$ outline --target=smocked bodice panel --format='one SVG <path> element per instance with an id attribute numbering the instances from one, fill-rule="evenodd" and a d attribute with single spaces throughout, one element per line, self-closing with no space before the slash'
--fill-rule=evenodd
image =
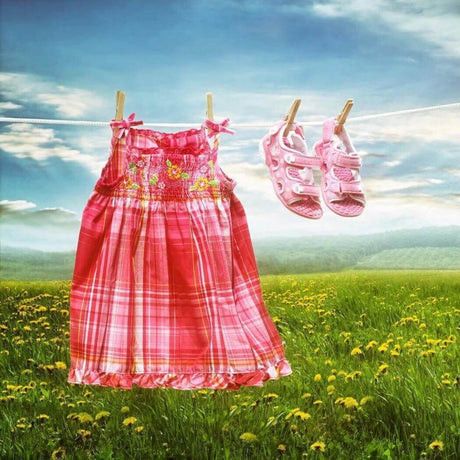
<path id="1" fill-rule="evenodd" d="M 204 124 L 200 129 L 194 129 L 173 133 L 166 133 L 145 129 L 124 128 L 119 136 L 125 138 L 121 143 L 118 136 L 112 136 L 112 154 L 95 187 L 96 191 L 105 194 L 151 200 L 183 200 L 198 198 L 229 196 L 236 184 L 234 180 L 225 175 L 218 165 L 216 148 L 211 149 L 206 137 Z"/>

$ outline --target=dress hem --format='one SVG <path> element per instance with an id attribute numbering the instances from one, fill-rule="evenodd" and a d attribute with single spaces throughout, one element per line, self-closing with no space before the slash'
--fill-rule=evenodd
<path id="1" fill-rule="evenodd" d="M 174 374 L 176 373 L 146 373 L 130 374 L 110 373 L 99 371 L 84 370 L 70 367 L 67 382 L 75 384 L 85 384 L 105 386 L 127 389 L 132 389 L 133 383 L 142 388 L 172 388 L 181 390 L 208 389 L 219 389 L 236 390 L 243 386 L 252 386 L 263 387 L 263 383 L 268 380 L 277 380 L 282 376 L 292 375 L 292 370 L 289 362 L 284 358 L 275 363 L 269 363 L 263 368 L 247 372 L 233 373 L 213 373 L 199 372 Z"/>

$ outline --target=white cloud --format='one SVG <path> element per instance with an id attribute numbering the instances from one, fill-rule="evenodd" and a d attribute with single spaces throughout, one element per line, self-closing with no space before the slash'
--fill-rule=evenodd
<path id="1" fill-rule="evenodd" d="M 80 163 L 90 170 L 94 174 L 99 174 L 107 159 L 99 160 L 90 155 L 84 154 L 77 150 L 68 147 L 63 139 L 57 137 L 53 129 L 40 127 L 27 123 L 14 123 L 6 126 L 4 130 L 0 135 L 0 143 L 2 150 L 18 158 L 30 158 L 39 161 L 43 161 L 53 157 L 59 158 L 63 161 L 71 161 Z"/>
<path id="2" fill-rule="evenodd" d="M 37 207 L 35 203 L 24 200 L 17 200 L 13 201 L 7 200 L 0 200 L 0 214 L 3 215 L 17 212 Z"/>
<path id="3" fill-rule="evenodd" d="M 46 227 L 48 229 L 55 227 L 56 231 L 62 231 L 64 228 L 74 230 L 79 227 L 79 216 L 74 212 L 61 207 L 48 207 L 37 209 L 35 203 L 22 200 L 2 200 L 0 203 L 1 226 L 26 226 L 35 229 Z"/>
<path id="4" fill-rule="evenodd" d="M 395 115 L 379 119 L 361 120 L 353 121 L 352 115 L 346 125 L 352 139 L 355 145 L 361 142 L 376 144 L 382 142 L 388 142 L 393 143 L 413 141 L 428 142 L 459 142 L 454 133 L 458 132 L 458 123 L 460 108 L 443 108 L 445 109 L 432 110 L 424 112 L 411 113 L 407 115 Z"/>
<path id="5" fill-rule="evenodd" d="M 11 102 L 0 102 L 0 112 L 3 112 L 9 110 L 17 109 L 22 107 L 22 105 Z"/>
<path id="6" fill-rule="evenodd" d="M 74 88 L 63 85 L 56 84 L 56 82 L 44 79 L 32 74 L 22 73 L 12 73 L 2 72 L 0 76 L 1 93 L 4 99 L 8 99 L 7 104 L 22 105 L 39 104 L 54 109 L 58 115 L 69 117 L 80 117 L 89 112 L 100 109 L 104 106 L 104 101 L 97 95 L 86 89 Z M 6 110 L 12 108 L 10 105 L 0 107 L 0 110 Z"/>
<path id="7" fill-rule="evenodd" d="M 460 20 L 457 14 L 458 3 L 454 0 L 439 2 L 435 2 L 428 0 L 423 0 L 415 2 L 395 2 L 391 0 L 377 0 L 373 1 L 363 0 L 330 0 L 322 3 L 314 3 L 311 8 L 312 12 L 319 16 L 327 18 L 336 18 L 343 17 L 360 22 L 372 30 L 384 30 L 384 27 L 400 31 L 434 46 L 434 50 L 449 57 L 460 58 Z"/>

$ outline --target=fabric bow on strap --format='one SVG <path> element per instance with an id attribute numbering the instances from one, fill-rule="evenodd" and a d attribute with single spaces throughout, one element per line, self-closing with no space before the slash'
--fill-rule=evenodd
<path id="1" fill-rule="evenodd" d="M 113 128 L 119 128 L 119 129 L 115 137 L 119 139 L 126 134 L 127 142 L 128 142 L 130 138 L 130 127 L 137 125 L 142 125 L 144 121 L 140 120 L 134 120 L 135 116 L 135 113 L 131 113 L 127 119 L 120 120 L 112 119 L 109 125 Z"/>
<path id="2" fill-rule="evenodd" d="M 231 119 L 227 118 L 222 121 L 223 122 L 217 123 L 212 121 L 206 118 L 205 125 L 208 129 L 209 127 L 208 137 L 211 137 L 215 135 L 219 132 L 224 132 L 230 134 L 235 134 L 235 131 L 228 128 L 227 127 Z"/>

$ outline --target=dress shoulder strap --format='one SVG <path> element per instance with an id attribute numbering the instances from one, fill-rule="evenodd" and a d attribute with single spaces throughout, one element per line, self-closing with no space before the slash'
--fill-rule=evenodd
<path id="1" fill-rule="evenodd" d="M 234 130 L 227 128 L 227 126 L 230 122 L 230 120 L 227 116 L 223 121 L 219 123 L 212 121 L 208 119 L 205 120 L 204 125 L 209 130 L 207 135 L 209 138 L 214 137 L 213 146 L 211 152 L 212 159 L 216 160 L 219 142 L 220 133 L 224 132 L 230 134 L 235 134 Z"/>

